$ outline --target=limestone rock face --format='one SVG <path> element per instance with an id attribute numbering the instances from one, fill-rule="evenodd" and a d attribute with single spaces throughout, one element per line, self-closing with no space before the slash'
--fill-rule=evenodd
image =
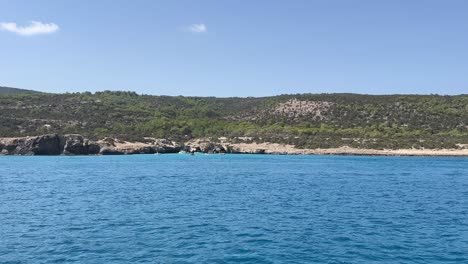
<path id="1" fill-rule="evenodd" d="M 58 155 L 62 154 L 63 149 L 64 145 L 64 141 L 63 137 L 56 134 L 48 134 L 50 135 L 45 135 L 37 137 L 32 140 L 31 150 L 34 154 L 35 155 Z"/>
<path id="2" fill-rule="evenodd" d="M 60 155 L 63 149 L 64 143 L 63 137 L 56 134 L 48 134 L 44 135 L 35 137 L 9 138 L 0 140 L 0 153 L 7 155 Z"/>
<path id="3" fill-rule="evenodd" d="M 153 154 L 156 153 L 177 153 L 182 150 L 182 146 L 175 142 L 171 141 L 167 139 L 147 138 L 149 146 L 145 148 L 145 153 Z"/>
<path id="4" fill-rule="evenodd" d="M 5 141 L 1 139 L 0 140 L 0 155 L 7 155 L 9 154 L 9 150 L 8 149 Z"/>
<path id="5" fill-rule="evenodd" d="M 104 155 L 121 155 L 126 154 L 125 152 L 117 149 L 113 147 L 105 146 L 103 147 L 101 147 L 100 150 L 99 154 Z"/>
<path id="6" fill-rule="evenodd" d="M 141 154 L 168 153 L 176 153 L 182 150 L 182 146 L 175 142 L 165 139 L 146 138 L 144 142 L 128 142 L 110 138 L 105 138 L 97 142 L 90 140 L 79 134 L 67 134 L 65 135 L 50 134 L 33 137 L 5 138 L 0 138 L 0 155 L 91 155 L 95 155 L 99 154 L 106 155 Z"/>
<path id="7" fill-rule="evenodd" d="M 179 144 L 165 139 L 145 138 L 145 142 L 133 142 L 121 141 L 113 140 L 115 141 L 103 140 L 99 141 L 99 144 L 101 144 L 101 154 L 105 155 L 126 154 L 144 154 L 167 153 L 175 153 L 179 152 L 182 148 Z"/>
<path id="8" fill-rule="evenodd" d="M 105 138 L 103 139 L 98 141 L 97 144 L 98 144 L 100 148 L 99 153 L 101 155 L 122 155 L 126 152 L 116 149 L 116 145 L 115 139 L 111 138 Z"/>
<path id="9" fill-rule="evenodd" d="M 100 146 L 96 143 L 87 139 L 80 135 L 65 135 L 63 136 L 55 134 L 49 134 L 35 137 L 7 138 L 0 138 L 0 155 L 62 155 L 60 154 L 69 155 L 82 155 L 99 154 Z"/>
<path id="10" fill-rule="evenodd" d="M 8 155 L 12 153 L 16 148 L 16 144 L 14 144 L 13 139 L 7 138 L 2 138 L 4 139 L 0 139 L 0 154 L 3 155 Z"/>
<path id="11" fill-rule="evenodd" d="M 63 154 L 68 155 L 94 155 L 99 154 L 100 150 L 100 145 L 93 141 L 86 139 L 81 135 L 75 134 L 68 134 L 70 135 L 65 135 L 64 138 L 65 143 L 64 145 Z"/>
<path id="12" fill-rule="evenodd" d="M 191 152 L 213 153 L 231 153 L 232 149 L 229 145 L 217 142 L 214 142 L 209 139 L 195 139 L 185 143 L 185 150 Z"/>
<path id="13" fill-rule="evenodd" d="M 265 149 L 256 149 L 254 153 L 255 154 L 265 154 Z"/>

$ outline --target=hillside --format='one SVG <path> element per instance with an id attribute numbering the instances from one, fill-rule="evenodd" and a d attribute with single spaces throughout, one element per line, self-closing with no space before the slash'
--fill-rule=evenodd
<path id="1" fill-rule="evenodd" d="M 23 89 L 7 87 L 0 86 L 0 94 L 10 94 L 27 93 L 41 93 L 37 91 Z"/>
<path id="2" fill-rule="evenodd" d="M 424 95 L 384 95 L 380 96 L 351 94 L 302 94 L 255 98 L 181 97 L 139 95 L 133 92 L 114 92 L 106 91 L 97 93 L 51 94 L 0 94 L 0 137 L 35 135 L 50 133 L 78 133 L 93 139 L 100 139 L 107 137 L 142 141 L 144 137 L 167 138 L 177 141 L 185 141 L 193 138 L 210 137 L 226 137 L 236 141 L 274 142 L 292 144 L 302 148 L 327 148 L 345 146 L 374 149 L 389 148 L 454 148 L 463 144 L 468 144 L 468 95 L 452 96 Z"/>

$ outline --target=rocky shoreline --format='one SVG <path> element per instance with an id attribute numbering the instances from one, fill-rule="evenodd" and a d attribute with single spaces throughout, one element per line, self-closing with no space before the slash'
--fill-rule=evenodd
<path id="1" fill-rule="evenodd" d="M 166 140 L 155 140 L 150 144 L 144 143 L 132 145 L 126 148 L 123 142 L 108 138 L 97 141 L 93 141 L 86 138 L 81 135 L 75 134 L 58 135 L 56 134 L 50 134 L 33 137 L 5 138 L 0 138 L 0 155 L 113 155 L 136 154 L 167 153 L 177 153 L 182 150 L 182 146 L 178 145 L 173 142 Z"/>
<path id="2" fill-rule="evenodd" d="M 462 145 L 456 149 L 396 149 L 398 150 L 387 149 L 380 150 L 374 149 L 362 149 L 346 147 L 322 149 L 301 149 L 297 148 L 293 145 L 289 145 L 273 143 L 234 143 L 226 140 L 214 142 L 209 139 L 195 139 L 182 143 L 175 142 L 165 139 L 145 138 L 145 142 L 133 142 L 123 141 L 111 138 L 107 138 L 97 141 L 93 141 L 86 138 L 81 135 L 75 134 L 60 135 L 56 134 L 50 134 L 34 137 L 0 138 L 0 155 L 128 155 L 137 154 L 178 153 L 182 151 L 193 153 L 197 152 L 204 153 L 261 154 L 306 155 L 362 155 L 385 156 L 468 156 L 468 146 Z"/>

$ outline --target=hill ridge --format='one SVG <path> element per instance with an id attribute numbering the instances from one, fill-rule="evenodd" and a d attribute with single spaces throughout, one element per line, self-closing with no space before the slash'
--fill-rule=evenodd
<path id="1" fill-rule="evenodd" d="M 68 134 L 81 134 L 92 139 L 99 139 L 109 137 L 140 141 L 145 137 L 166 138 L 178 141 L 184 141 L 194 138 L 213 137 L 226 137 L 230 138 L 249 137 L 256 142 L 268 142 L 290 144 L 303 148 L 327 148 L 344 146 L 375 149 L 384 148 L 451 148 L 461 144 L 468 144 L 468 95 L 372 95 L 350 94 L 298 94 L 263 97 L 229 98 L 139 95 L 134 92 L 114 91 L 92 92 L 59 94 L 37 93 L 0 94 L 0 137 L 41 135 L 49 133 Z"/>
<path id="2" fill-rule="evenodd" d="M 32 90 L 16 88 L 3 86 L 0 86 L 0 94 L 10 94 L 27 93 L 40 93 L 42 92 Z"/>

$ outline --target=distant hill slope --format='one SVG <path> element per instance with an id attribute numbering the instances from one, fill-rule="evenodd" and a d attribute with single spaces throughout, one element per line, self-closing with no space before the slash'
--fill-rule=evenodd
<path id="1" fill-rule="evenodd" d="M 225 137 L 242 140 L 263 141 L 292 144 L 305 148 L 326 148 L 344 146 L 363 148 L 454 148 L 468 143 L 468 95 L 450 96 L 428 95 L 371 95 L 349 94 L 307 94 L 285 95 L 255 98 L 225 98 L 139 95 L 133 92 L 116 92 L 106 91 L 94 93 L 51 94 L 41 93 L 0 94 L 0 137 L 7 136 L 38 135 L 48 133 L 78 133 L 91 138 L 114 137 L 129 140 L 141 140 L 145 137 L 167 138 L 178 141 L 185 141 L 192 138 L 207 137 Z"/>
<path id="2" fill-rule="evenodd" d="M 23 89 L 7 87 L 0 86 L 0 94 L 10 94 L 27 93 L 41 93 L 37 91 Z"/>

